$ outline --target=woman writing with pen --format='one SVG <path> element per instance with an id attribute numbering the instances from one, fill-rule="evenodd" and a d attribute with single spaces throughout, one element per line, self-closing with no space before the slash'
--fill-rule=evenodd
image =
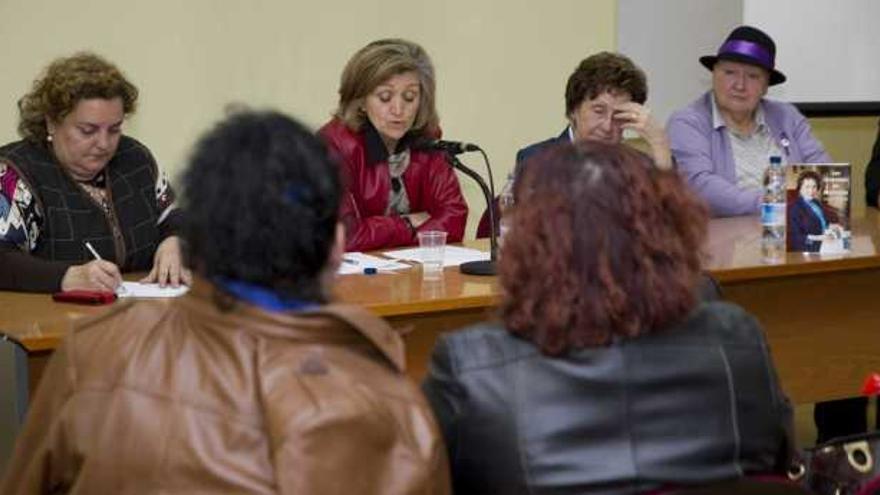
<path id="1" fill-rule="evenodd" d="M 18 128 L 23 140 L 0 147 L 0 290 L 47 292 L 78 289 L 114 291 L 121 282 L 121 271 L 151 271 L 144 281 L 175 285 L 189 282 L 189 274 L 182 264 L 179 241 L 175 234 L 180 222 L 180 212 L 174 208 L 174 195 L 146 146 L 122 134 L 123 120 L 135 110 L 138 91 L 114 65 L 93 54 L 83 53 L 54 61 L 19 102 L 20 120 Z"/>

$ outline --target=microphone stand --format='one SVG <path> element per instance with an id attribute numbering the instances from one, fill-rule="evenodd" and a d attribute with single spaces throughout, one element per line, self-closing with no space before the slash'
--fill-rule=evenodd
<path id="1" fill-rule="evenodd" d="M 467 262 L 460 265 L 460 271 L 465 274 L 474 275 L 496 275 L 497 241 L 495 226 L 495 214 L 493 206 L 493 197 L 489 187 L 480 175 L 476 172 L 462 163 L 454 154 L 448 152 L 446 154 L 447 160 L 453 168 L 460 171 L 477 182 L 485 198 L 489 214 L 490 230 L 490 259 Z"/>

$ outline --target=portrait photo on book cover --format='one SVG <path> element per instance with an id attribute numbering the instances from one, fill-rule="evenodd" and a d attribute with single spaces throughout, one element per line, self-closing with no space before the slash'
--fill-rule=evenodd
<path id="1" fill-rule="evenodd" d="M 851 171 L 849 163 L 833 163 L 829 164 L 791 164 L 787 167 L 786 178 L 787 225 L 786 236 L 787 251 L 826 254 L 846 253 L 850 250 L 851 235 L 850 226 Z"/>

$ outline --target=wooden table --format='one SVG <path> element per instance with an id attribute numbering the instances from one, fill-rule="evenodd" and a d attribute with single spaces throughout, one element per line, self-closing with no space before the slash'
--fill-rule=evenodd
<path id="1" fill-rule="evenodd" d="M 483 277 L 462 275 L 457 268 L 447 268 L 442 279 L 437 281 L 423 281 L 420 267 L 416 266 L 412 269 L 389 273 L 383 272 L 373 275 L 347 275 L 338 277 L 335 290 L 338 299 L 368 307 L 377 314 L 382 316 L 406 336 L 408 371 L 418 381 L 424 376 L 431 350 L 439 332 L 454 330 L 490 317 L 498 292 L 495 277 Z M 72 322 L 81 317 L 100 313 L 108 307 L 55 303 L 48 294 L 31 294 L 0 291 L 0 331 L 18 339 L 28 350 L 31 387 L 33 391 L 52 351 L 57 346 Z M 487 248 L 485 241 L 468 242 L 472 247 Z M 126 278 L 138 279 L 137 275 Z"/>
<path id="2" fill-rule="evenodd" d="M 880 212 L 870 209 L 864 215 L 853 220 L 853 252 L 830 258 L 789 252 L 783 262 L 775 265 L 764 264 L 760 258 L 760 227 L 756 217 L 718 219 L 711 221 L 706 264 L 709 271 L 720 281 L 726 298 L 741 305 L 757 316 L 764 326 L 784 388 L 796 403 L 806 403 L 856 395 L 867 373 L 880 369 L 880 309 L 880 297 Z M 336 287 L 340 300 L 363 305 L 388 319 L 393 326 L 405 332 L 410 373 L 416 380 L 424 376 L 431 348 L 438 335 L 490 317 L 499 294 L 495 278 L 462 275 L 456 269 L 447 268 L 441 281 L 423 282 L 419 267 L 404 272 L 341 276 Z M 47 357 L 73 319 L 102 310 L 98 308 L 53 303 L 49 296 L 0 292 L 0 329 L 18 338 L 30 350 L 32 379 L 36 382 Z"/>
<path id="3" fill-rule="evenodd" d="M 787 253 L 784 261 L 775 265 L 762 264 L 760 253 L 760 226 L 756 217 L 742 217 L 713 220 L 710 225 L 707 269 L 721 282 L 725 299 L 737 303 L 756 316 L 764 327 L 784 389 L 796 403 L 809 403 L 858 395 L 868 372 L 880 371 L 880 242 L 880 211 L 869 207 L 866 212 L 852 220 L 852 252 L 845 255 L 821 257 L 815 254 Z"/>

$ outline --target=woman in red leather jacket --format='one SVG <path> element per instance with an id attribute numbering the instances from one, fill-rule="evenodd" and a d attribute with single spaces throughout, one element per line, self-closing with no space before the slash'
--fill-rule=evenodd
<path id="1" fill-rule="evenodd" d="M 435 88 L 434 68 L 426 52 L 417 44 L 402 39 L 385 39 L 372 42 L 357 52 L 348 62 L 341 76 L 338 107 L 332 120 L 318 131 L 340 163 L 348 188 L 341 207 L 341 217 L 347 229 L 347 251 L 363 251 L 415 244 L 417 231 L 446 230 L 448 243 L 462 240 L 468 210 L 456 176 L 442 152 L 420 149 L 420 145 L 438 137 L 440 133 L 434 98 Z"/>

